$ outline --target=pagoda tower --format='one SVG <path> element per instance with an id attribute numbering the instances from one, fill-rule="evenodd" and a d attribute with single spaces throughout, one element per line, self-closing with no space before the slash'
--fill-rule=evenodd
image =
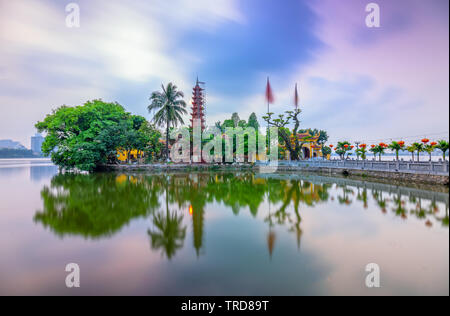
<path id="1" fill-rule="evenodd" d="M 201 81 L 200 83 L 197 77 L 197 81 L 195 86 L 193 89 L 192 105 L 191 120 L 190 118 L 192 128 L 194 128 L 194 120 L 200 120 L 201 124 L 201 126 L 202 132 L 205 128 L 205 116 L 204 111 L 205 107 L 204 98 L 204 89 L 200 87 Z"/>

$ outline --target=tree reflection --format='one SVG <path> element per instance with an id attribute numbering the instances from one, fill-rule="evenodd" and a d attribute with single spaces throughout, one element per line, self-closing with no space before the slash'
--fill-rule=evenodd
<path id="1" fill-rule="evenodd" d="M 352 204 L 352 202 L 350 198 L 350 195 L 354 195 L 354 191 L 346 185 L 342 185 L 340 186 L 342 189 L 342 195 L 338 195 L 337 197 L 339 204 L 343 204 L 348 205 Z"/>
<path id="2" fill-rule="evenodd" d="M 302 212 L 306 208 L 311 208 L 321 203 L 332 203 L 335 199 L 343 207 L 378 207 L 384 214 L 389 210 L 406 220 L 408 215 L 424 221 L 426 226 L 432 226 L 436 222 L 448 228 L 448 196 L 443 193 L 384 185 L 379 183 L 361 182 L 323 177 L 312 178 L 290 177 L 279 178 L 275 175 L 262 176 L 247 172 L 243 173 L 204 173 L 145 174 L 62 174 L 54 176 L 49 185 L 40 190 L 44 208 L 35 212 L 34 221 L 41 224 L 59 236 L 77 235 L 92 239 L 111 236 L 133 220 L 140 218 L 149 218 L 153 226 L 147 231 L 152 249 L 161 251 L 169 259 L 173 258 L 178 250 L 183 247 L 189 221 L 192 228 L 193 247 L 198 257 L 204 253 L 205 234 L 205 216 L 208 205 L 217 204 L 225 205 L 233 214 L 238 215 L 246 208 L 255 220 L 264 219 L 269 225 L 269 232 L 266 237 L 270 256 L 272 256 L 276 239 L 274 226 L 280 226 L 294 234 L 299 248 L 302 234 Z M 190 211 L 187 219 L 179 210 Z M 270 210 L 262 206 L 268 203 Z M 351 200 L 356 191 L 356 200 Z M 367 198 L 371 194 L 373 200 Z M 443 210 L 445 204 L 445 215 Z"/>
<path id="3" fill-rule="evenodd" d="M 129 175 L 97 174 L 92 175 L 80 174 L 60 174 L 52 178 L 50 186 L 45 186 L 41 191 L 41 196 L 43 203 L 43 211 L 37 211 L 34 217 L 34 221 L 50 229 L 59 236 L 72 235 L 80 235 L 86 238 L 94 239 L 112 235 L 133 219 L 147 216 L 160 206 L 158 196 L 161 190 L 159 186 L 151 181 L 141 181 L 137 178 Z"/>
<path id="4" fill-rule="evenodd" d="M 393 210 L 397 216 L 401 216 L 404 219 L 408 218 L 407 217 L 407 210 L 405 207 L 405 203 L 402 199 L 400 194 L 397 194 L 395 198 L 394 197 L 394 202 L 395 208 L 394 206 Z"/>
<path id="5" fill-rule="evenodd" d="M 153 216 L 153 220 L 154 230 L 149 230 L 147 232 L 151 240 L 151 247 L 155 250 L 162 249 L 164 254 L 166 255 L 169 260 L 173 257 L 178 249 L 182 248 L 186 234 L 186 226 L 183 227 L 182 223 L 183 219 L 183 215 L 180 215 L 175 212 L 169 211 L 169 202 L 168 204 L 169 197 L 166 185 L 166 211 L 158 213 Z"/>

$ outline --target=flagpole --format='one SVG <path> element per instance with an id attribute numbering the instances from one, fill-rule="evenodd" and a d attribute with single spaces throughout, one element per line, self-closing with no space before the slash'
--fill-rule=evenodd
<path id="1" fill-rule="evenodd" d="M 267 134 L 266 136 L 268 141 L 267 144 L 267 153 L 269 156 L 270 146 L 270 131 L 269 133 L 270 126 L 270 122 L 269 124 L 270 118 L 269 114 L 270 110 L 270 101 L 268 96 L 267 99 L 267 116 L 269 117 L 267 123 L 268 123 L 267 130 Z M 269 77 L 267 77 L 267 86 L 269 86 Z M 267 157 L 267 161 L 269 158 L 270 157 Z"/>

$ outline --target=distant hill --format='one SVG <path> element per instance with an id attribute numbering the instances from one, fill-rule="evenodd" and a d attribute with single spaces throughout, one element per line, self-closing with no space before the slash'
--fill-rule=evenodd
<path id="1" fill-rule="evenodd" d="M 26 149 L 20 149 L 4 148 L 0 148 L 0 158 L 35 158 L 40 157 L 39 155 L 35 155 L 32 151 L 25 148 Z"/>
<path id="2" fill-rule="evenodd" d="M 20 142 L 14 141 L 10 139 L 0 139 L 0 149 L 19 149 L 26 150 L 25 146 L 23 146 Z"/>

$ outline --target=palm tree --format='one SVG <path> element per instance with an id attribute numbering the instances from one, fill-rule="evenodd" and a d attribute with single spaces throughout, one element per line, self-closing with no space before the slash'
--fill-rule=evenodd
<path id="1" fill-rule="evenodd" d="M 430 144 L 426 144 L 424 147 L 424 151 L 428 153 L 429 155 L 429 160 L 431 163 L 432 159 L 432 154 L 435 149 L 437 145 L 437 143 L 435 142 L 431 142 Z"/>
<path id="2" fill-rule="evenodd" d="M 377 153 L 379 156 L 379 161 L 381 161 L 381 156 L 385 154 L 385 150 L 388 146 L 388 145 L 384 143 L 380 143 L 380 144 L 373 146 L 370 150 L 374 155 L 375 157 Z"/>
<path id="3" fill-rule="evenodd" d="M 414 162 L 414 153 L 416 149 L 415 148 L 413 145 L 411 145 L 407 147 L 406 150 L 411 153 L 412 157 L 412 162 Z"/>
<path id="4" fill-rule="evenodd" d="M 446 158 L 446 152 L 449 148 L 449 142 L 444 140 L 440 140 L 437 145 L 436 148 L 440 149 L 443 153 L 443 159 L 445 162 Z"/>
<path id="5" fill-rule="evenodd" d="M 361 144 L 357 150 L 356 150 L 358 154 L 362 159 L 362 160 L 366 160 L 366 156 L 367 150 L 366 151 L 367 145 L 365 144 Z"/>
<path id="6" fill-rule="evenodd" d="M 417 151 L 417 162 L 420 162 L 420 152 L 423 152 L 425 149 L 424 145 L 425 144 L 416 142 L 411 145 L 414 147 L 415 151 Z"/>
<path id="7" fill-rule="evenodd" d="M 169 159 L 169 152 L 168 148 L 169 144 L 169 127 L 175 127 L 179 124 L 185 124 L 182 118 L 182 114 L 187 114 L 185 101 L 183 100 L 184 96 L 183 92 L 177 90 L 177 86 L 172 83 L 168 83 L 166 88 L 162 84 L 162 92 L 156 91 L 153 92 L 150 98 L 151 103 L 148 107 L 148 112 L 157 111 L 154 116 L 153 120 L 157 126 L 162 126 L 166 125 L 166 158 Z"/>
<path id="8" fill-rule="evenodd" d="M 394 151 L 395 151 L 396 155 L 396 160 L 399 161 L 399 151 L 404 149 L 404 147 L 405 143 L 403 141 L 395 142 L 397 141 L 392 141 L 392 143 L 387 147 L 390 149 Z"/>

